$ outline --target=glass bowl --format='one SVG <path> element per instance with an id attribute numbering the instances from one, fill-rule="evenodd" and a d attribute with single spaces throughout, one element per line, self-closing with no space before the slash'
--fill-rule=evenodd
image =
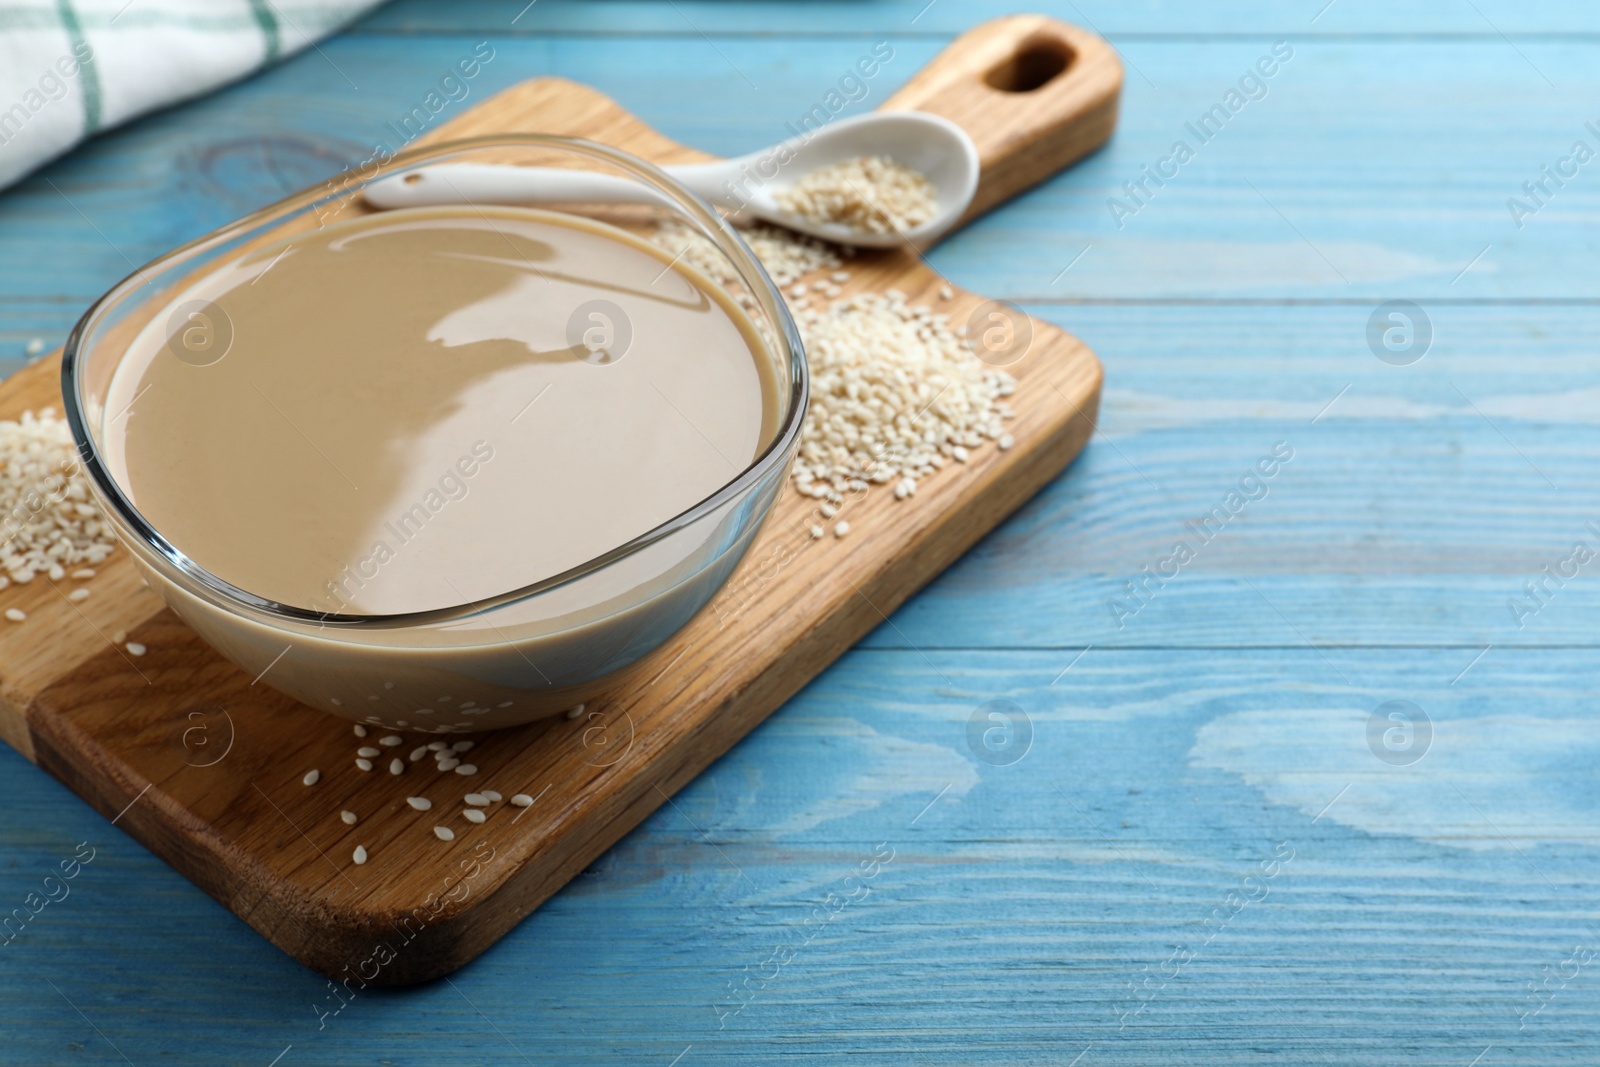
<path id="1" fill-rule="evenodd" d="M 762 526 L 790 469 L 808 401 L 807 364 L 794 323 L 773 283 L 735 231 L 699 198 L 657 168 L 616 149 L 567 137 L 506 135 L 449 143 L 366 162 L 319 187 L 308 189 L 161 257 L 122 281 L 89 309 L 70 334 L 63 356 L 64 408 L 94 495 L 135 563 L 172 610 L 229 661 L 297 701 L 351 721 L 416 732 L 452 733 L 514 726 L 571 709 L 613 689 L 628 668 L 680 630 L 720 589 Z M 500 164 L 594 175 L 594 200 L 583 200 L 584 179 L 565 181 L 559 211 L 636 233 L 666 222 L 695 245 L 698 268 L 741 306 L 762 338 L 780 392 L 775 433 L 751 464 L 711 495 L 622 546 L 601 546 L 592 560 L 540 581 L 448 608 L 391 615 L 344 614 L 282 604 L 233 585 L 201 566 L 143 516 L 107 461 L 107 431 L 132 405 L 111 411 L 108 398 L 114 373 L 141 331 L 164 328 L 174 358 L 202 359 L 217 341 L 213 323 L 186 312 L 183 296 L 196 283 L 276 240 L 358 217 L 373 210 L 365 191 L 439 164 Z M 678 258 L 662 251 L 664 271 Z"/>

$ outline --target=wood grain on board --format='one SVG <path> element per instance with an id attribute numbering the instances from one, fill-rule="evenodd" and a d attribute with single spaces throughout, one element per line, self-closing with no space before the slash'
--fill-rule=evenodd
<path id="1" fill-rule="evenodd" d="M 1101 380 L 1100 363 L 1080 341 L 1047 324 L 1028 321 L 1032 342 L 1010 370 L 1019 380 L 1009 452 L 989 446 L 927 480 L 907 503 L 880 489 L 840 511 L 854 529 L 847 538 L 811 539 L 814 502 L 787 491 L 730 583 L 708 608 L 583 715 L 482 736 L 471 754 L 477 776 L 439 775 L 426 760 L 397 775 L 356 770 L 350 725 L 297 705 L 224 662 L 144 591 L 123 553 L 109 559 L 80 606 L 43 581 L 16 592 L 29 624 L 0 629 L 0 733 L 289 954 L 328 976 L 355 985 L 409 983 L 447 974 L 489 946 L 1061 471 L 1093 432 Z M 936 62 L 941 103 L 960 99 L 952 70 L 965 70 L 970 101 L 950 113 L 982 137 L 989 203 L 1012 194 L 1108 135 L 1120 73 L 1113 57 L 1048 78 L 984 77 L 1004 62 L 1025 63 L 1043 34 L 1070 31 L 1030 17 L 986 26 L 952 45 L 951 58 L 977 46 L 982 63 Z M 563 133 L 604 141 L 661 163 L 706 158 L 655 133 L 600 93 L 562 79 L 539 79 L 512 87 L 429 135 L 429 141 L 513 131 Z M 961 326 L 986 302 L 962 291 L 944 299 L 945 281 L 910 251 L 852 259 L 847 292 L 899 289 L 914 303 L 934 305 Z M 0 385 L 0 417 L 51 404 L 54 357 Z M 483 826 L 460 819 L 461 794 L 485 789 L 536 798 L 526 810 L 497 804 Z M 118 629 L 149 650 L 136 658 L 109 641 Z M 994 178 L 1016 159 L 1025 168 L 1021 179 Z M 434 810 L 417 813 L 406 797 L 432 798 Z M 456 831 L 450 843 L 434 838 L 436 824 Z M 371 858 L 359 867 L 349 857 L 358 844 Z M 1020 132 L 1010 139 L 995 136 L 1008 121 Z M 300 781 L 313 768 L 322 773 L 315 787 Z M 996 45 L 1012 39 L 1018 59 Z M 1092 40 L 1071 30 L 1080 49 Z"/>

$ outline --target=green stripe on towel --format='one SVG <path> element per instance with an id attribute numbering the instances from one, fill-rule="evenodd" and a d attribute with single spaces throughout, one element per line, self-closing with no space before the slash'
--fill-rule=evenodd
<path id="1" fill-rule="evenodd" d="M 92 58 L 80 64 L 80 82 L 83 92 L 84 136 L 91 135 L 99 129 L 102 121 L 102 90 L 97 69 Z M 58 10 L 62 24 L 69 36 L 74 54 L 82 54 L 82 46 L 87 44 L 79 19 L 69 0 L 58 0 Z"/>

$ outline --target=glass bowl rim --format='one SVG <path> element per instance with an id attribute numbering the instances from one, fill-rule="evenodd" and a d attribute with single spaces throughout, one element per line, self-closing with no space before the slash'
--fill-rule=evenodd
<path id="1" fill-rule="evenodd" d="M 707 202 L 655 165 L 628 152 L 586 139 L 556 135 L 508 133 L 445 141 L 392 155 L 367 176 L 355 177 L 355 166 L 320 184 L 307 187 L 158 256 L 121 279 L 89 307 L 73 327 L 63 347 L 61 374 L 64 413 L 81 461 L 103 502 L 110 502 L 117 522 L 220 607 L 290 623 L 360 629 L 403 628 L 459 621 L 566 586 L 661 541 L 749 491 L 789 455 L 800 434 L 809 405 L 809 369 L 798 330 L 776 284 L 740 236 Z M 107 469 L 90 433 L 81 394 L 82 345 L 109 307 L 137 289 L 146 278 L 206 246 L 223 243 L 277 216 L 299 211 L 329 197 L 341 196 L 425 161 L 435 161 L 475 149 L 508 147 L 560 149 L 600 159 L 666 191 L 678 210 L 694 219 L 733 263 L 769 317 L 789 354 L 788 376 L 779 378 L 790 407 L 768 447 L 718 490 L 672 518 L 587 562 L 527 585 L 456 606 L 390 614 L 320 612 L 274 601 L 233 585 L 195 562 L 158 532 L 133 505 Z"/>

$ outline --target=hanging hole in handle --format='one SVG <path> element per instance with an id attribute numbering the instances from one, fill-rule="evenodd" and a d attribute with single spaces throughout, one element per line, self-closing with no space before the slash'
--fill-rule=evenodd
<path id="1" fill-rule="evenodd" d="M 1035 35 L 1023 40 L 1011 55 L 984 74 L 984 82 L 996 90 L 1012 93 L 1028 93 L 1039 89 L 1066 71 L 1074 60 L 1074 53 L 1066 42 L 1049 35 Z"/>

